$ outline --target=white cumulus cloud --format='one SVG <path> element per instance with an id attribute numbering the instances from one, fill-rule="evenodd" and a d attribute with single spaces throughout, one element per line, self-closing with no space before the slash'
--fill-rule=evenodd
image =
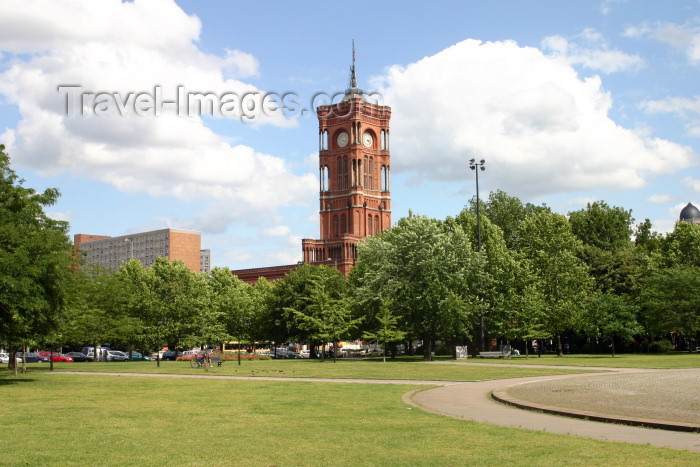
<path id="1" fill-rule="evenodd" d="M 579 65 L 592 70 L 610 73 L 641 68 L 645 64 L 639 55 L 632 55 L 616 49 L 611 49 L 601 34 L 592 29 L 586 29 L 574 39 L 583 40 L 583 45 L 560 36 L 549 36 L 542 40 L 542 48 L 552 56 L 556 57 L 572 65 Z"/>
<path id="2" fill-rule="evenodd" d="M 158 115 L 154 111 L 139 117 L 132 104 L 126 111 L 103 115 L 96 113 L 97 98 L 89 98 L 70 109 L 87 109 L 86 114 L 66 115 L 67 93 L 58 90 L 61 85 L 78 85 L 81 92 L 101 93 L 119 98 L 145 93 L 153 96 L 159 87 L 165 100 L 174 100 L 180 86 L 186 91 L 238 96 L 259 92 L 255 86 L 240 80 L 259 75 L 259 64 L 255 56 L 240 50 L 228 50 L 219 55 L 203 52 L 197 45 L 201 25 L 198 18 L 186 14 L 171 0 L 138 0 L 124 3 L 118 0 L 54 2 L 43 0 L 3 1 L 0 17 L 0 50 L 7 65 L 0 75 L 0 92 L 7 101 L 17 106 L 22 118 L 16 128 L 6 130 L 0 137 L 7 144 L 15 162 L 44 174 L 71 172 L 108 183 L 126 192 L 144 192 L 154 196 L 172 196 L 183 200 L 206 199 L 212 203 L 203 212 L 210 217 L 200 221 L 218 232 L 238 216 L 230 213 L 232 204 L 241 214 L 257 210 L 273 218 L 278 207 L 289 204 L 305 204 L 316 193 L 317 183 L 314 174 L 296 175 L 282 158 L 260 152 L 245 144 L 233 145 L 206 126 L 198 113 L 182 113 L 183 100 Z M 297 123 L 280 115 L 256 116 L 250 123 L 291 126 Z"/>
<path id="3" fill-rule="evenodd" d="M 695 137 L 700 137 L 700 95 L 693 98 L 677 97 L 670 97 L 665 99 L 645 101 L 641 103 L 641 108 L 648 113 L 668 113 L 676 115 L 684 122 L 689 135 Z"/>
<path id="4" fill-rule="evenodd" d="M 663 22 L 659 22 L 651 24 L 646 22 L 638 25 L 630 26 L 627 28 L 624 35 L 628 37 L 641 38 L 648 37 L 665 43 L 683 52 L 691 64 L 700 64 L 700 18 L 695 17 L 682 24 Z"/>
<path id="5" fill-rule="evenodd" d="M 654 194 L 645 199 L 647 200 L 646 201 L 654 203 L 665 203 L 670 201 L 671 200 L 671 196 L 667 194 Z"/>
<path id="6" fill-rule="evenodd" d="M 416 173 L 416 178 L 453 181 L 465 179 L 466 162 L 470 157 L 486 158 L 489 171 L 502 189 L 520 195 L 539 196 L 553 193 L 601 188 L 629 189 L 644 186 L 647 175 L 685 168 L 691 164 L 695 156 L 690 148 L 665 140 L 641 135 L 620 126 L 608 116 L 612 98 L 602 89 L 600 77 L 581 78 L 570 64 L 530 47 L 522 47 L 514 42 L 486 42 L 466 40 L 436 54 L 404 67 L 394 66 L 374 81 L 393 110 L 391 123 L 393 170 Z"/>

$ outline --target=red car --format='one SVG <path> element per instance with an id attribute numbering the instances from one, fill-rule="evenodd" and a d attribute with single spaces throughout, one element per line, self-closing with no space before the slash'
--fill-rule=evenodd
<path id="1" fill-rule="evenodd" d="M 73 362 L 72 358 L 56 352 L 54 352 L 52 357 L 50 351 L 41 351 L 36 353 L 39 354 L 39 355 L 53 360 L 53 362 Z"/>

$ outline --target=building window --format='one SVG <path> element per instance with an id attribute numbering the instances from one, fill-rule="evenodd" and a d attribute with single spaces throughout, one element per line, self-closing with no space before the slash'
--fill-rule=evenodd
<path id="1" fill-rule="evenodd" d="M 338 218 L 339 217 L 335 216 L 333 218 L 333 229 L 334 235 L 336 238 L 339 234 L 339 229 Z"/>
<path id="2" fill-rule="evenodd" d="M 347 220 L 345 215 L 343 214 L 341 217 L 341 231 L 343 234 L 347 233 Z"/>

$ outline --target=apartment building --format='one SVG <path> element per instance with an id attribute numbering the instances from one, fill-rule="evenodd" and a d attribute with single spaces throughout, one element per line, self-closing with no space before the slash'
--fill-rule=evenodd
<path id="1" fill-rule="evenodd" d="M 78 234 L 74 235 L 74 247 L 81 252 L 84 265 L 98 264 L 108 269 L 117 270 L 122 263 L 132 258 L 137 259 L 146 267 L 151 265 L 155 262 L 157 257 L 163 257 L 169 260 L 181 260 L 191 271 L 200 272 L 204 269 L 200 232 L 168 228 L 164 229 L 115 237 L 100 235 Z M 210 259 L 210 255 L 206 254 L 206 268 L 208 273 Z"/>

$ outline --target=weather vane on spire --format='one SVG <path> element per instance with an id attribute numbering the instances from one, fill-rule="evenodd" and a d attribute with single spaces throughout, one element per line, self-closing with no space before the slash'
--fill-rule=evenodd
<path id="1" fill-rule="evenodd" d="M 354 38 L 352 41 L 352 64 L 350 70 L 349 88 L 345 90 L 345 97 L 342 99 L 345 100 L 352 98 L 360 98 L 364 100 L 363 93 L 357 86 L 357 82 L 355 65 L 356 57 Z"/>
<path id="2" fill-rule="evenodd" d="M 352 43 L 352 61 L 350 81 L 349 85 L 351 91 L 352 89 L 353 91 L 357 89 L 357 83 L 355 67 L 356 56 L 354 40 L 353 38 Z"/>

